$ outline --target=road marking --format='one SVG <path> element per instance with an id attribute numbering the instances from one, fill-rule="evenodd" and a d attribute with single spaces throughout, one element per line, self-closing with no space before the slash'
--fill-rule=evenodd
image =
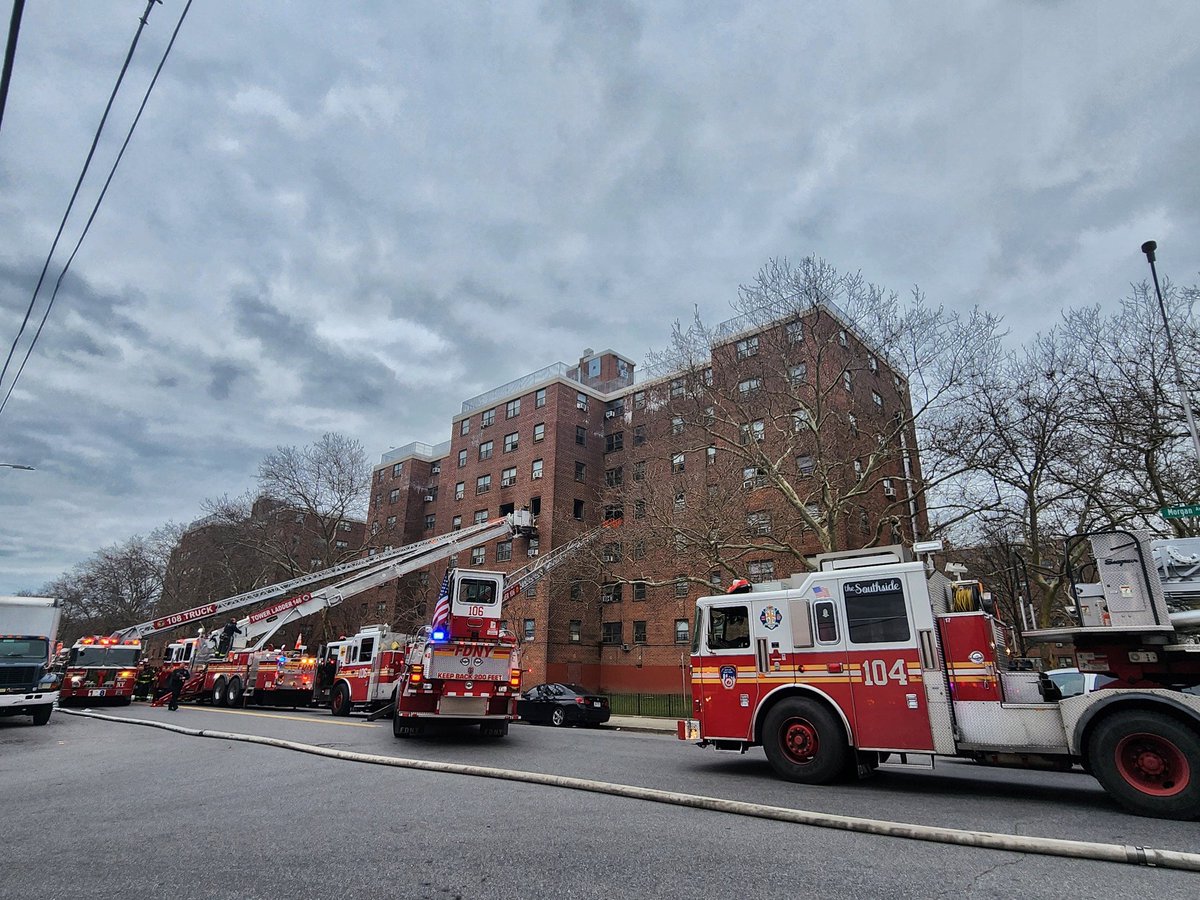
<path id="1" fill-rule="evenodd" d="M 284 719 L 330 725 L 357 727 L 376 728 L 381 726 L 374 723 L 351 721 L 346 721 L 332 717 L 326 718 L 314 718 L 305 716 L 225 709 L 214 709 L 184 706 L 179 706 L 180 710 L 200 711 L 274 719 Z"/>

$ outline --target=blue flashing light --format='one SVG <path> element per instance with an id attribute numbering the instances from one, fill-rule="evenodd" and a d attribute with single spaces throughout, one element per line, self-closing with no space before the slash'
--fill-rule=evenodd
<path id="1" fill-rule="evenodd" d="M 445 641 L 447 638 L 447 632 L 443 629 L 435 629 L 432 633 L 432 641 Z"/>

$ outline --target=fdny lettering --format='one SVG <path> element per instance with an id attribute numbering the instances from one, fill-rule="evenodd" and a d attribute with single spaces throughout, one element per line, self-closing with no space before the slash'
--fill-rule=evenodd
<path id="1" fill-rule="evenodd" d="M 887 579 L 878 579 L 867 581 L 846 582 L 843 586 L 843 592 L 846 597 L 901 592 L 901 587 L 899 578 L 891 578 Z"/>
<path id="2" fill-rule="evenodd" d="M 464 644 L 449 647 L 449 652 L 442 650 L 437 650 L 437 655 L 448 655 L 470 657 L 485 657 L 492 656 L 495 648 L 486 645 Z"/>

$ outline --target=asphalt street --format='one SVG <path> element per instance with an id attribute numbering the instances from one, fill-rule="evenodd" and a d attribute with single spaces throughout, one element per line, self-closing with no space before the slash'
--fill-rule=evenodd
<path id="1" fill-rule="evenodd" d="M 325 893 L 417 897 L 860 897 L 1111 897 L 1125 893 L 1161 898 L 1197 896 L 1200 874 L 941 845 L 807 827 L 528 784 L 366 765 L 220 739 L 189 737 L 146 727 L 57 714 L 43 729 L 0 719 L 0 897 L 272 897 Z M 515 725 L 506 740 L 490 744 L 467 732 L 416 740 L 393 739 L 388 720 L 334 719 L 325 711 L 220 710 L 185 706 L 175 713 L 140 705 L 100 712 L 199 728 L 263 735 L 347 750 L 565 775 L 790 807 L 973 829 L 1197 851 L 1196 825 L 1136 818 L 1120 812 L 1087 775 L 998 770 L 954 763 L 929 771 L 887 770 L 868 782 L 819 788 L 782 783 L 772 776 L 760 752 L 719 756 L 660 734 Z"/>

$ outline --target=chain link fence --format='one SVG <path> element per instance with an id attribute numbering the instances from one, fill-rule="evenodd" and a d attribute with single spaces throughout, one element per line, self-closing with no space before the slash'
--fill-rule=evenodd
<path id="1" fill-rule="evenodd" d="M 690 716 L 692 706 L 690 696 L 682 694 L 660 694 L 618 693 L 609 695 L 611 715 L 627 715 L 672 718 L 684 718 Z"/>

